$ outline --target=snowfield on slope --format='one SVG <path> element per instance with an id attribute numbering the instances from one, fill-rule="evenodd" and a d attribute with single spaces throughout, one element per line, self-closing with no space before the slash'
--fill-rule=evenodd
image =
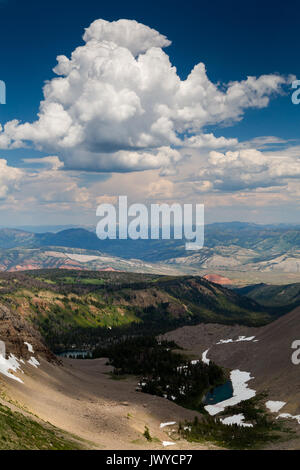
<path id="1" fill-rule="evenodd" d="M 3 374 L 5 376 L 21 383 L 25 383 L 20 378 L 13 374 L 13 372 L 20 372 L 24 374 L 20 364 L 25 364 L 25 361 L 21 358 L 18 359 L 12 352 L 6 359 L 6 349 L 4 341 L 0 341 L 0 374 Z M 37 368 L 40 364 L 38 360 L 33 356 L 27 361 L 31 365 Z M 29 352 L 34 353 L 33 347 L 30 343 L 24 342 Z"/>
<path id="2" fill-rule="evenodd" d="M 229 406 L 233 406 L 243 401 L 250 399 L 256 395 L 256 391 L 249 388 L 247 382 L 253 379 L 249 372 L 241 371 L 237 369 L 230 372 L 230 378 L 232 383 L 233 391 L 233 396 L 228 399 L 213 405 L 209 405 L 205 406 L 206 411 L 213 416 L 225 410 L 225 408 Z"/>

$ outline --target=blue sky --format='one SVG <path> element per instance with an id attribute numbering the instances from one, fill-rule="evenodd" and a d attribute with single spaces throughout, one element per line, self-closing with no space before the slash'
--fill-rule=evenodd
<path id="1" fill-rule="evenodd" d="M 93 0 L 87 0 L 83 3 L 65 0 L 46 2 L 14 0 L 6 0 L 1 3 L 0 32 L 1 48 L 0 52 L 1 66 L 1 78 L 7 82 L 7 106 L 0 108 L 2 120 L 17 118 L 24 120 L 34 120 L 42 94 L 42 84 L 54 75 L 52 71 L 58 54 L 69 55 L 79 44 L 83 29 L 99 17 L 110 21 L 122 18 L 135 19 L 156 29 L 173 40 L 168 53 L 180 76 L 184 78 L 196 63 L 202 61 L 206 64 L 209 76 L 212 81 L 242 80 L 246 76 L 275 72 L 286 74 L 292 73 L 300 77 L 300 63 L 296 56 L 300 46 L 299 27 L 300 4 L 295 1 L 276 2 L 270 1 L 253 1 L 248 4 L 238 1 L 218 1 L 213 2 L 188 0 L 183 6 L 182 1 L 168 0 L 147 2 L 131 1 L 100 2 Z M 258 135 L 262 124 L 268 135 L 274 132 L 284 138 L 294 138 L 299 128 L 300 118 L 299 110 L 284 98 L 278 100 L 262 113 L 250 113 L 246 121 L 241 124 L 239 132 L 245 139 Z M 227 130 L 229 134 L 236 135 L 236 131 Z"/>
<path id="2" fill-rule="evenodd" d="M 171 45 L 164 50 L 177 70 L 180 80 L 185 80 L 195 65 L 200 62 L 205 63 L 208 79 L 221 88 L 231 81 L 241 82 L 249 76 L 276 74 L 286 77 L 291 74 L 300 78 L 300 65 L 297 56 L 299 41 L 300 4 L 293 0 L 279 4 L 267 1 L 253 1 L 246 5 L 237 1 L 217 1 L 213 2 L 168 0 L 147 2 L 125 1 L 102 2 L 89 0 L 78 2 L 64 0 L 48 2 L 5 0 L 0 2 L 0 79 L 5 81 L 7 88 L 7 105 L 0 105 L 0 121 L 2 125 L 14 119 L 30 123 L 36 121 L 45 81 L 55 78 L 54 70 L 57 55 L 69 56 L 79 46 L 83 46 L 82 33 L 94 20 L 103 19 L 109 22 L 124 18 L 137 21 L 154 29 L 172 41 Z M 7 165 L 36 173 L 45 167 L 45 161 L 33 162 L 34 158 L 57 156 L 65 162 L 64 170 L 60 171 L 61 184 L 74 185 L 75 199 L 60 200 L 52 195 L 57 193 L 57 188 L 42 201 L 38 201 L 38 196 L 22 186 L 28 175 L 19 177 L 7 203 L 7 191 L 2 200 L 3 218 L 11 224 L 13 203 L 20 208 L 20 190 L 29 199 L 25 209 L 18 216 L 21 224 L 50 220 L 57 224 L 66 218 L 76 224 L 79 210 L 85 222 L 93 220 L 97 198 L 114 196 L 99 183 L 109 181 L 117 188 L 125 170 L 130 185 L 135 184 L 133 173 L 140 172 L 150 188 L 155 187 L 157 176 L 152 168 L 140 167 L 129 170 L 123 164 L 85 167 L 84 157 L 74 163 L 69 155 L 61 157 L 56 148 L 36 142 L 23 144 L 0 149 L 0 158 L 7 160 Z M 179 164 L 176 175 L 164 170 L 160 174 L 163 190 L 157 189 L 158 199 L 176 199 L 176 191 L 170 194 L 171 185 L 178 187 L 178 198 L 182 193 L 189 193 L 191 197 L 208 199 L 209 220 L 250 219 L 261 223 L 269 213 L 268 222 L 292 222 L 299 203 L 289 196 L 278 209 L 270 199 L 276 200 L 276 187 L 280 188 L 281 198 L 291 172 L 281 181 L 274 180 L 274 173 L 282 171 L 272 167 L 268 173 L 269 183 L 265 185 L 255 179 L 248 188 L 238 179 L 217 186 L 211 181 L 218 176 L 205 166 L 201 174 L 210 189 L 206 192 L 191 181 L 191 174 L 195 173 L 195 162 L 204 161 L 209 152 L 238 151 L 230 146 L 223 150 L 218 147 L 200 151 L 199 158 L 191 152 L 194 162 L 188 175 Z M 215 138 L 237 139 L 240 143 L 266 136 L 277 137 L 266 146 L 256 146 L 256 151 L 275 152 L 274 157 L 280 157 L 279 152 L 284 149 L 285 158 L 291 159 L 291 148 L 297 148 L 299 141 L 300 107 L 291 104 L 291 84 L 287 81 L 275 95 L 271 93 L 269 105 L 263 107 L 257 106 L 246 108 L 240 121 L 235 118 L 204 123 L 201 132 L 214 134 Z M 224 191 L 229 203 L 222 210 L 218 210 L 218 197 Z M 265 186 L 273 196 L 266 201 L 259 191 Z M 293 154 L 294 161 L 289 160 L 290 167 L 300 164 L 296 150 Z M 238 191 L 250 193 L 246 203 L 244 194 L 237 200 Z M 297 181 L 294 175 L 289 192 L 293 193 L 293 186 Z M 230 173 L 230 161 L 222 171 Z M 189 190 L 183 189 L 184 181 L 189 181 Z M 248 165 L 248 155 L 239 163 Z M 148 200 L 147 194 L 140 194 L 141 199 Z M 131 195 L 132 199 L 139 198 L 138 192 Z M 78 194 L 83 187 L 86 194 Z M 254 203 L 259 197 L 262 203 Z M 25 164 L 23 158 L 31 159 Z M 126 185 L 121 182 L 121 187 L 126 189 Z M 46 166 L 45 171 L 52 171 Z M 190 189 L 193 184 L 194 194 Z"/>

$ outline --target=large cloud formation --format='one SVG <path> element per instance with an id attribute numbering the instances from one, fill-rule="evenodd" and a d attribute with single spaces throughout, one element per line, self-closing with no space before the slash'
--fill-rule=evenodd
<path id="1" fill-rule="evenodd" d="M 196 178 L 199 182 L 199 187 L 203 192 L 212 191 L 231 191 L 251 190 L 259 188 L 266 188 L 286 185 L 289 180 L 300 179 L 300 166 L 299 147 L 298 153 L 289 155 L 282 152 L 275 152 L 267 154 L 254 149 L 246 149 L 238 151 L 230 151 L 223 153 L 214 151 L 210 152 L 206 167 L 200 170 Z"/>
<path id="2" fill-rule="evenodd" d="M 278 75 L 263 75 L 258 78 L 250 77 L 240 82 L 235 81 L 224 85 L 215 85 L 209 80 L 203 63 L 197 64 L 185 80 L 181 80 L 163 48 L 170 45 L 170 41 L 155 30 L 131 20 L 108 21 L 96 20 L 87 28 L 83 37 L 84 45 L 75 49 L 70 59 L 65 56 L 58 56 L 54 71 L 57 76 L 44 85 L 44 99 L 40 104 L 38 119 L 32 123 L 8 122 L 0 131 L 0 148 L 21 147 L 29 144 L 45 152 L 56 153 L 64 163 L 65 169 L 72 169 L 111 172 L 122 172 L 161 168 L 167 173 L 170 167 L 174 168 L 184 156 L 183 147 L 224 148 L 236 143 L 235 139 L 216 138 L 213 134 L 205 134 L 203 129 L 207 126 L 234 122 L 241 119 L 246 108 L 261 108 L 267 106 L 271 95 L 280 92 L 285 79 Z"/>

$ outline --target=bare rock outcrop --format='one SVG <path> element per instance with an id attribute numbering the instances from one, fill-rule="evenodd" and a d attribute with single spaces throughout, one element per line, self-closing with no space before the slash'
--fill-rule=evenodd
<path id="1" fill-rule="evenodd" d="M 47 347 L 44 343 L 41 335 L 33 325 L 19 314 L 15 312 L 5 305 L 0 303 L 0 340 L 5 343 L 6 353 L 10 354 L 10 353 L 14 354 L 17 358 L 29 359 L 32 355 L 26 343 L 31 345 L 35 355 L 39 356 L 39 355 L 52 362 L 57 360 L 55 356 Z"/>

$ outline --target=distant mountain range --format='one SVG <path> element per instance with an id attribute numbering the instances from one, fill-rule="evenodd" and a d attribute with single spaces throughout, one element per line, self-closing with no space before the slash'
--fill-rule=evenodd
<path id="1" fill-rule="evenodd" d="M 205 229 L 205 244 L 203 249 L 198 251 L 185 251 L 184 240 L 99 240 L 94 232 L 85 228 L 70 228 L 56 232 L 47 232 L 43 233 L 7 228 L 0 229 L 0 269 L 4 271 L 36 268 L 57 267 L 69 265 L 75 269 L 100 269 L 104 267 L 120 270 L 141 270 L 145 272 L 155 272 L 158 263 L 161 269 L 166 269 L 165 273 L 170 272 L 187 272 L 192 273 L 198 270 L 206 270 L 208 274 L 214 274 L 218 271 L 248 272 L 265 272 L 300 273 L 300 226 L 272 225 L 263 226 L 249 223 L 233 222 L 207 225 Z M 76 258 L 76 254 L 85 256 Z"/>

